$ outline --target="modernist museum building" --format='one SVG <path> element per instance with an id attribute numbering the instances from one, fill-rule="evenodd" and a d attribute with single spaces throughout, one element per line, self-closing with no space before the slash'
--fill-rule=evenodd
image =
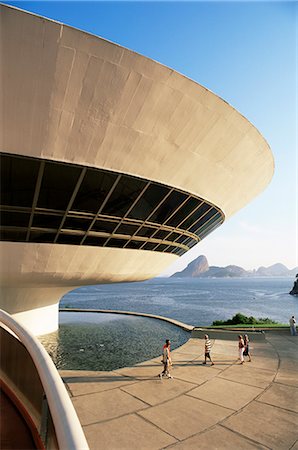
<path id="1" fill-rule="evenodd" d="M 81 31 L 2 4 L 1 9 L 2 85 L 1 154 L 1 308 L 18 318 L 37 335 L 58 329 L 58 302 L 67 291 L 81 285 L 146 280 L 157 275 L 260 193 L 269 183 L 274 171 L 274 161 L 268 144 L 255 127 L 230 105 L 204 87 L 169 68 L 113 43 Z"/>

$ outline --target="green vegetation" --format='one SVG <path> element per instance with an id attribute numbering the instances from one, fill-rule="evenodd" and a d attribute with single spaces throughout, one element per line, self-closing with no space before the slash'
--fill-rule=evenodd
<path id="1" fill-rule="evenodd" d="M 231 329 L 231 330 L 235 329 L 239 329 L 243 330 L 248 329 L 255 329 L 262 330 L 274 328 L 280 329 L 281 328 L 288 328 L 288 325 L 279 323 L 274 323 L 276 324 L 247 324 L 227 325 L 221 325 L 205 327 L 203 328 L 209 328 L 207 329 L 214 328 L 218 328 Z"/>
<path id="2" fill-rule="evenodd" d="M 256 318 L 252 316 L 248 317 L 240 313 L 236 313 L 232 318 L 233 319 L 229 319 L 226 321 L 219 320 L 212 322 L 212 326 L 261 326 L 269 327 L 267 326 L 278 326 L 282 325 L 278 323 L 269 318 Z"/>

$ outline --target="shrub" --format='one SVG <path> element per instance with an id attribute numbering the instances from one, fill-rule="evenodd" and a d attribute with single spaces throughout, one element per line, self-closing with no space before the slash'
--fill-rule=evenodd
<path id="1" fill-rule="evenodd" d="M 258 318 L 258 319 L 252 316 L 249 317 L 244 315 L 241 313 L 237 313 L 231 318 L 233 319 L 229 319 L 226 321 L 219 320 L 217 321 L 213 321 L 212 326 L 233 325 L 249 325 L 268 324 L 274 324 L 278 323 L 269 318 Z"/>

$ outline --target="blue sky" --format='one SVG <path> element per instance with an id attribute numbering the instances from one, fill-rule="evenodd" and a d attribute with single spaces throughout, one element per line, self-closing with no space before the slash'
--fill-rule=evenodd
<path id="1" fill-rule="evenodd" d="M 184 256 L 166 272 L 170 273 L 180 270 L 199 254 L 206 254 L 210 265 L 223 265 L 234 264 L 250 269 L 280 262 L 291 268 L 298 265 L 298 245 L 297 138 L 297 3 L 284 1 L 264 2 L 253 1 L 249 2 L 148 2 L 111 2 L 71 2 L 29 2 L 6 2 L 7 3 L 81 29 L 118 43 L 164 64 L 195 80 L 223 98 L 238 110 L 258 128 L 271 147 L 275 160 L 275 174 L 269 187 L 257 198 Z"/>

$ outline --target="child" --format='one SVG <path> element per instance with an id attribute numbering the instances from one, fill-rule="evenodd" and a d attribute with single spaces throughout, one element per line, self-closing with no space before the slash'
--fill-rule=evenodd
<path id="1" fill-rule="evenodd" d="M 203 363 L 204 364 L 206 364 L 207 360 L 207 357 L 210 361 L 212 366 L 214 363 L 211 358 L 210 354 L 211 350 L 211 343 L 208 335 L 206 333 L 205 338 L 205 359 Z"/>

